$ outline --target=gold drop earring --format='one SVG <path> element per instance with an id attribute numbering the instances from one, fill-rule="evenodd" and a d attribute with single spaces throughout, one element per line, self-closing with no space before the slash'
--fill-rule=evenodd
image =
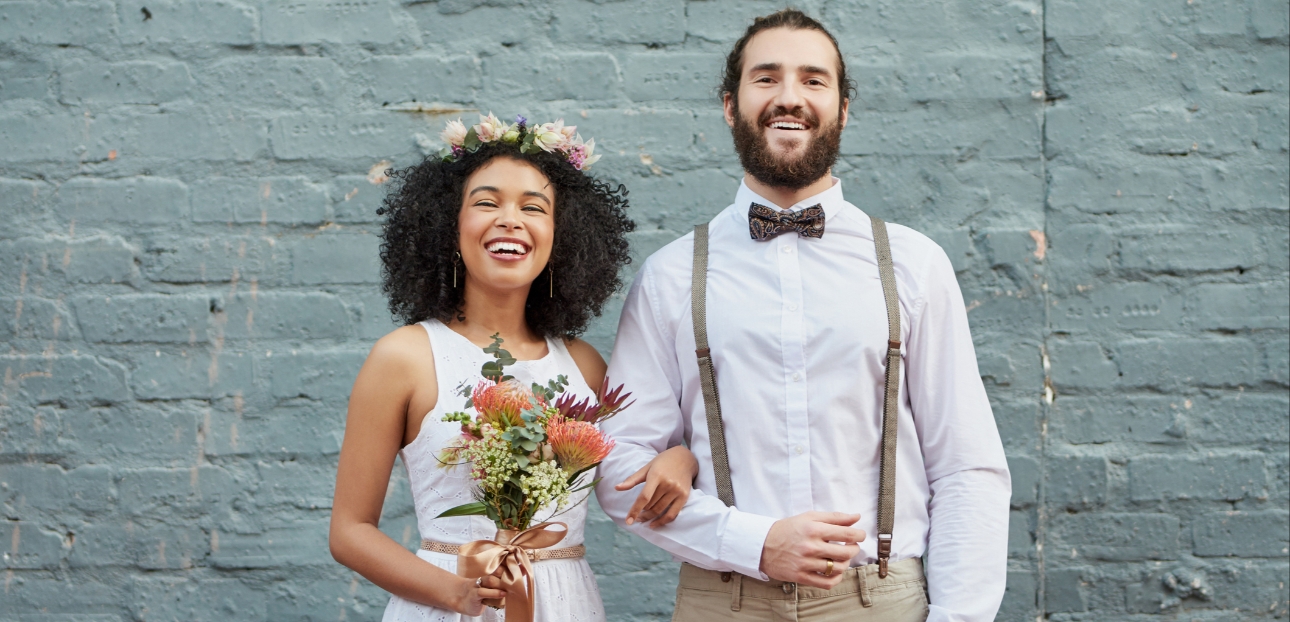
<path id="1" fill-rule="evenodd" d="M 554 279 L 553 272 L 553 267 L 548 263 L 548 267 L 549 277 L 548 279 L 549 283 L 549 297 L 553 299 L 553 283 Z"/>
<path id="2" fill-rule="evenodd" d="M 453 288 L 455 289 L 457 286 L 457 265 L 461 259 L 461 255 L 459 251 L 455 251 L 454 255 L 453 264 Z"/>

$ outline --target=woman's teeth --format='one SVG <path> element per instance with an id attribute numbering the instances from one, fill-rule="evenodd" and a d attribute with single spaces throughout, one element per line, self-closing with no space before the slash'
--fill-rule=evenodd
<path id="1" fill-rule="evenodd" d="M 523 255 L 527 254 L 527 250 L 522 244 L 507 242 L 494 242 L 486 245 L 486 250 L 492 253 L 497 253 Z"/>

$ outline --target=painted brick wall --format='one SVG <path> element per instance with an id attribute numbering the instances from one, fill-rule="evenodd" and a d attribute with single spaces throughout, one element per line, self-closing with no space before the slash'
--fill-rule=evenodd
<path id="1" fill-rule="evenodd" d="M 606 154 L 597 172 L 630 186 L 640 258 L 726 206 L 741 175 L 713 91 L 723 53 L 751 17 L 782 5 L 758 0 L 493 0 L 277 2 L 248 0 L 2 1 L 0 8 L 0 544 L 4 569 L 0 621 L 378 620 L 386 595 L 329 559 L 325 534 L 347 391 L 368 346 L 392 327 L 377 286 L 379 171 L 437 150 L 436 135 L 446 117 L 491 111 L 575 122 Z M 860 87 L 837 172 L 857 206 L 929 233 L 950 252 L 968 305 L 981 368 L 1011 460 L 1015 482 L 1005 620 L 1284 619 L 1290 531 L 1290 297 L 1288 1 L 1284 0 L 1016 0 L 952 1 L 808 0 L 800 3 L 835 29 Z M 613 620 L 664 620 L 670 614 L 675 566 L 665 555 L 613 527 L 598 511 L 589 530 L 591 557 Z M 395 469 L 382 528 L 409 547 L 417 540 L 404 474 Z M 607 355 L 612 351 L 616 306 L 587 335 Z"/>

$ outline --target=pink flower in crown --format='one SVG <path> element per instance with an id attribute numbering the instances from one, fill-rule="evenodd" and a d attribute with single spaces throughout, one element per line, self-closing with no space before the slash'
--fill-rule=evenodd
<path id="1" fill-rule="evenodd" d="M 569 163 L 579 170 L 584 170 L 599 160 L 601 156 L 593 154 L 595 146 L 594 139 L 583 143 L 581 137 L 577 136 L 567 148 L 567 159 Z"/>
<path id="2" fill-rule="evenodd" d="M 531 131 L 534 137 L 534 144 L 545 151 L 550 152 L 555 152 L 564 149 L 569 141 L 569 137 L 566 134 L 562 118 L 553 123 L 545 123 L 532 128 Z"/>
<path id="3" fill-rule="evenodd" d="M 481 115 L 479 124 L 475 126 L 476 134 L 481 142 L 490 142 L 501 140 L 509 129 L 509 125 L 499 120 L 490 112 L 487 117 Z"/>
<path id="4" fill-rule="evenodd" d="M 467 129 L 459 118 L 458 120 L 449 121 L 440 135 L 442 141 L 452 147 L 459 147 L 464 145 Z"/>

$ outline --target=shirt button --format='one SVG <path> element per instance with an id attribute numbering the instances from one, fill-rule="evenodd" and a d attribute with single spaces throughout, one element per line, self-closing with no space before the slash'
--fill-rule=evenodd
<path id="1" fill-rule="evenodd" d="M 799 455 L 803 454 L 804 450 L 802 446 L 798 445 L 794 447 L 794 449 L 795 453 Z"/>
<path id="2" fill-rule="evenodd" d="M 791 253 L 793 252 L 792 248 L 788 246 L 784 246 L 783 248 L 782 246 L 782 252 L 786 253 Z"/>
<path id="3" fill-rule="evenodd" d="M 792 304 L 788 306 L 790 311 L 795 311 L 798 309 L 798 305 L 794 304 Z"/>
<path id="4" fill-rule="evenodd" d="M 799 373 L 793 373 L 790 378 L 794 381 L 799 381 L 801 377 Z"/>

